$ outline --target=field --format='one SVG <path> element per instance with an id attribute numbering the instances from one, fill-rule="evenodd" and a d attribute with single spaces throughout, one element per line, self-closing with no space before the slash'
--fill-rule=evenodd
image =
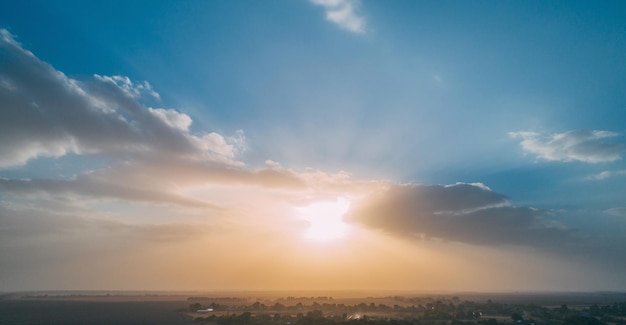
<path id="1" fill-rule="evenodd" d="M 193 324 L 195 318 L 216 320 L 207 323 L 214 323 L 220 319 L 227 324 L 229 314 L 235 324 L 239 321 L 235 316 L 249 313 L 259 322 L 273 318 L 273 324 L 297 323 L 298 317 L 309 314 L 317 309 L 322 311 L 324 316 L 339 322 L 347 316 L 365 314 L 372 319 L 419 319 L 422 324 L 447 324 L 456 319 L 457 323 L 477 324 L 479 320 L 493 319 L 499 324 L 511 324 L 511 311 L 519 311 L 537 320 L 537 324 L 548 323 L 558 324 L 567 316 L 584 315 L 592 304 L 607 305 L 626 301 L 626 293 L 569 293 L 465 294 L 397 295 L 390 296 L 382 295 L 365 296 L 361 298 L 337 295 L 333 298 L 329 296 L 279 296 L 263 293 L 234 293 L 228 296 L 221 294 L 148 294 L 122 293 L 110 295 L 103 293 L 32 293 L 0 296 L 0 325 L 21 324 L 91 324 L 95 325 L 116 324 L 155 324 L 174 325 Z M 196 312 L 195 303 L 204 308 L 216 306 L 214 311 L 200 314 Z M 619 313 L 610 323 L 623 323 L 623 317 Z M 470 311 L 485 311 L 483 316 L 470 317 Z M 565 314 L 561 310 L 561 305 L 568 305 L 570 311 Z M 541 321 L 542 317 L 549 317 L 553 321 Z M 462 316 L 458 316 L 458 311 L 464 311 Z M 494 312 L 499 305 L 500 311 Z M 530 316 L 540 314 L 544 316 Z"/>
<path id="2" fill-rule="evenodd" d="M 4 325 L 47 324 L 56 325 L 91 324 L 95 325 L 116 324 L 160 324 L 167 325 L 190 324 L 189 320 L 181 310 L 186 310 L 188 306 L 187 302 L 183 300 L 174 301 L 170 300 L 134 301 L 126 299 L 36 299 L 0 300 L 0 324 Z"/>

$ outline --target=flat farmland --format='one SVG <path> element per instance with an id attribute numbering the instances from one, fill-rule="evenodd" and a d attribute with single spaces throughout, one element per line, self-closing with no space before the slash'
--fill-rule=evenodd
<path id="1" fill-rule="evenodd" d="M 161 324 L 166 325 L 189 324 L 190 321 L 181 310 L 185 310 L 189 307 L 187 301 L 128 301 L 68 300 L 55 300 L 21 299 L 19 300 L 0 300 L 0 324 L 6 325 L 21 324 L 91 324 L 95 325 L 116 324 Z"/>

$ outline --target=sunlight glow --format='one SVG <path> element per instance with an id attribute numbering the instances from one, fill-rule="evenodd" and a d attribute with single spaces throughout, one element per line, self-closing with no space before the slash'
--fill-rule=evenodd
<path id="1" fill-rule="evenodd" d="M 317 202 L 301 208 L 296 208 L 301 218 L 309 223 L 309 228 L 305 231 L 305 236 L 310 239 L 317 241 L 324 242 L 335 240 L 343 238 L 347 235 L 348 225 L 342 219 L 343 215 L 347 212 L 350 206 L 350 202 L 343 198 L 339 198 L 335 201 Z"/>

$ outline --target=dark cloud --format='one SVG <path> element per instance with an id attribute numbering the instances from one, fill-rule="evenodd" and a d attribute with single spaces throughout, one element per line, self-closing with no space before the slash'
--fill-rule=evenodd
<path id="1" fill-rule="evenodd" d="M 360 223 L 369 227 L 382 230 L 392 234 L 415 238 L 433 238 L 482 245 L 497 245 L 501 244 L 522 245 L 541 245 L 570 239 L 571 233 L 563 228 L 544 219 L 548 215 L 546 211 L 530 208 L 509 206 L 506 197 L 492 191 L 481 184 L 460 184 L 446 186 L 436 185 L 395 185 L 366 199 L 352 210 L 346 218 L 347 221 Z"/>

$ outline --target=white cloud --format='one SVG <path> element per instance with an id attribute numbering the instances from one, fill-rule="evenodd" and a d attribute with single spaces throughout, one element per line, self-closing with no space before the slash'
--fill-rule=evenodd
<path id="1" fill-rule="evenodd" d="M 158 95 L 147 82 L 133 83 L 128 77 L 95 75 L 93 79 L 80 81 L 70 78 L 22 47 L 7 30 L 0 29 L 0 59 L 3 63 L 0 75 L 0 168 L 23 165 L 30 160 L 41 156 L 60 157 L 69 153 L 82 154 L 98 153 L 113 156 L 136 158 L 143 156 L 172 156 L 237 164 L 236 156 L 245 146 L 245 136 L 238 130 L 234 136 L 228 137 L 215 133 L 194 134 L 188 129 L 193 122 L 189 116 L 174 109 L 148 108 L 138 101 L 145 93 L 158 99 Z"/>
<path id="2" fill-rule="evenodd" d="M 592 175 L 586 178 L 588 180 L 602 180 L 607 179 L 611 177 L 618 176 L 622 176 L 626 175 L 626 170 L 618 170 L 616 171 L 603 171 L 597 174 Z"/>
<path id="3" fill-rule="evenodd" d="M 551 161 L 561 161 L 565 162 L 578 161 L 589 163 L 611 162 L 621 159 L 621 155 L 624 150 L 624 145 L 617 143 L 604 142 L 601 140 L 616 137 L 620 134 L 608 131 L 588 130 L 574 130 L 546 136 L 533 132 L 510 132 L 509 135 L 514 138 L 522 138 L 521 145 L 525 152 L 535 154 L 539 158 Z"/>
<path id="4" fill-rule="evenodd" d="M 355 33 L 365 33 L 365 19 L 357 13 L 357 10 L 360 5 L 360 0 L 311 0 L 311 3 L 324 7 L 326 14 L 326 19 L 336 24 L 342 28 Z"/>
<path id="5" fill-rule="evenodd" d="M 149 82 L 145 81 L 142 83 L 133 83 L 129 77 L 125 76 L 116 75 L 112 76 L 101 76 L 95 73 L 94 77 L 99 80 L 112 83 L 124 90 L 125 93 L 134 98 L 140 98 L 143 94 L 147 94 L 160 101 L 160 94 L 153 90 L 153 89 Z"/>
<path id="6" fill-rule="evenodd" d="M 265 163 L 266 167 L 272 169 L 280 169 L 282 168 L 281 164 L 272 160 L 266 160 Z"/>
<path id="7" fill-rule="evenodd" d="M 148 110 L 160 119 L 171 127 L 183 131 L 188 131 L 189 127 L 192 123 L 192 119 L 187 115 L 179 112 L 173 109 L 166 109 L 156 108 L 158 109 L 149 108 Z"/>
<path id="8" fill-rule="evenodd" d="M 618 208 L 613 208 L 605 210 L 604 212 L 610 215 L 622 217 L 626 217 L 626 207 L 616 207 Z"/>
<path id="9" fill-rule="evenodd" d="M 456 183 L 452 185 L 445 185 L 445 187 L 452 187 L 460 185 L 468 185 L 472 186 L 477 187 L 486 191 L 492 191 L 492 189 L 483 183 L 478 182 L 472 183 L 456 182 L 458 183 Z"/>
<path id="10" fill-rule="evenodd" d="M 211 150 L 223 156 L 232 158 L 234 155 L 234 148 L 232 144 L 227 143 L 226 139 L 221 135 L 215 132 L 211 132 L 202 136 L 192 138 L 197 141 L 198 145 L 205 150 Z"/>

